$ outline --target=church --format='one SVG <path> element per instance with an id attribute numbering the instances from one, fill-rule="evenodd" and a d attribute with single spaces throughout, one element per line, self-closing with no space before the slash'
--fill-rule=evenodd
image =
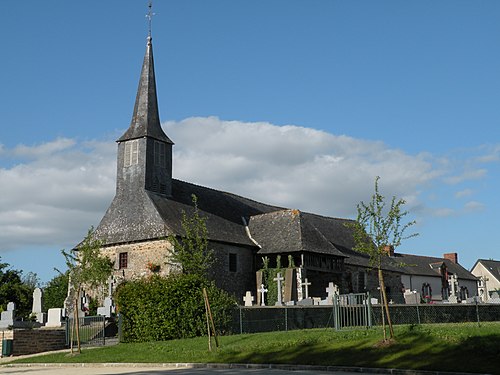
<path id="1" fill-rule="evenodd" d="M 206 218 L 210 247 L 215 253 L 216 263 L 211 273 L 217 285 L 233 295 L 240 301 L 247 290 L 256 295 L 259 282 L 256 273 L 262 266 L 264 256 L 269 259 L 270 267 L 275 267 L 278 255 L 284 267 L 290 259 L 296 272 L 299 294 L 306 277 L 310 284 L 308 292 L 310 296 L 325 297 L 325 288 L 332 282 L 339 286 L 341 293 L 369 291 L 378 295 L 377 273 L 371 270 L 368 256 L 355 251 L 351 229 L 346 225 L 350 220 L 322 216 L 297 210 L 269 205 L 227 192 L 217 190 L 174 179 L 172 175 L 173 158 L 172 153 L 174 143 L 162 129 L 159 116 L 153 54 L 152 37 L 148 36 L 146 49 L 130 126 L 118 140 L 116 194 L 95 232 L 95 236 L 103 243 L 102 252 L 115 261 L 115 277 L 123 280 L 143 277 L 155 273 L 166 276 L 171 271 L 166 261 L 172 246 L 166 238 L 170 235 L 183 237 L 181 222 L 183 211 L 188 215 L 193 212 L 192 194 L 196 195 L 200 214 Z M 403 286 L 401 282 L 402 271 L 389 261 L 383 265 L 388 293 L 401 293 Z"/>

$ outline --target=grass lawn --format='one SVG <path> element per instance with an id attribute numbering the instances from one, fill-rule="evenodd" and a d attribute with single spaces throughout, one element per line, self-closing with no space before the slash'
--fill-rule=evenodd
<path id="1" fill-rule="evenodd" d="M 382 334 L 380 328 L 365 330 L 337 331 L 330 329 L 321 329 L 237 335 L 220 337 L 221 347 L 208 352 L 208 341 L 206 337 L 171 341 L 139 343 L 123 343 L 115 346 L 93 349 L 83 349 L 81 355 L 69 356 L 63 353 L 36 357 L 16 361 L 13 363 L 49 363 L 73 362 L 84 363 L 113 362 L 166 363 L 170 362 L 255 363 L 325 365 L 342 366 L 359 366 L 377 368 L 394 368 L 500 374 L 500 323 L 486 323 L 479 327 L 472 324 L 439 324 L 416 326 L 395 326 L 396 341 L 389 345 L 380 345 Z"/>

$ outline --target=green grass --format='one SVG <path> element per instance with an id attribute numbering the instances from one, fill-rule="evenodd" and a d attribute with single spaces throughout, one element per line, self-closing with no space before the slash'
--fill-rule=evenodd
<path id="1" fill-rule="evenodd" d="M 114 346 L 95 349 L 83 349 L 81 355 L 72 356 L 62 353 L 18 360 L 13 363 L 73 363 L 125 362 L 152 363 L 185 362 L 232 363 L 260 363 L 353 366 L 468 372 L 500 374 L 500 323 L 489 323 L 479 327 L 469 324 L 442 324 L 415 326 L 396 326 L 396 341 L 390 345 L 381 345 L 381 333 L 380 329 L 341 331 L 322 329 L 238 335 L 220 337 L 221 348 L 208 352 L 208 341 L 206 337 L 162 342 L 132 343 L 124 343 Z"/>

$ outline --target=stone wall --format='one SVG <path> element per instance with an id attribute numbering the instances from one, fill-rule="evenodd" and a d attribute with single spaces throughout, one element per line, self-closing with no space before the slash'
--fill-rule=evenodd
<path id="1" fill-rule="evenodd" d="M 25 329 L 3 330 L 2 335 L 3 339 L 13 340 L 13 350 L 12 355 L 16 356 L 30 354 L 39 353 L 49 351 L 65 349 L 66 347 L 66 341 L 65 330 L 64 328 L 56 329 L 47 329 L 43 328 L 41 329 Z M 2 344 L 0 341 L 0 351 Z"/>
<path id="2" fill-rule="evenodd" d="M 253 248 L 242 246 L 236 246 L 227 244 L 211 242 L 210 246 L 214 251 L 217 258 L 210 276 L 215 282 L 218 287 L 233 295 L 240 304 L 246 291 L 251 291 L 254 296 L 256 294 L 255 287 L 255 258 Z M 236 269 L 231 271 L 230 267 L 230 254 L 236 258 Z"/>
<path id="3" fill-rule="evenodd" d="M 100 251 L 115 262 L 115 276 L 119 279 L 136 279 L 157 273 L 162 276 L 168 275 L 171 271 L 171 266 L 166 263 L 171 247 L 170 241 L 165 240 L 156 240 L 103 247 Z M 127 253 L 127 268 L 119 268 L 119 253 Z M 148 268 L 149 264 L 159 265 L 159 270 L 156 272 Z"/>
<path id="4" fill-rule="evenodd" d="M 101 252 L 107 256 L 115 262 L 115 269 L 114 274 L 118 281 L 136 279 L 150 276 L 156 273 L 162 276 L 166 276 L 172 272 L 176 271 L 175 267 L 167 264 L 168 256 L 170 253 L 172 246 L 168 240 L 155 240 L 112 246 L 102 248 Z M 239 299 L 244 295 L 246 290 L 253 290 L 255 283 L 255 269 L 253 249 L 249 247 L 232 245 L 211 241 L 208 246 L 215 251 L 215 263 L 210 276 L 216 283 L 216 285 Z M 127 268 L 119 268 L 119 253 L 127 253 Z M 155 272 L 147 268 L 149 263 L 155 264 L 160 266 L 159 270 Z M 235 270 L 230 270 L 230 257 L 232 257 L 233 262 L 232 266 L 237 265 Z"/>

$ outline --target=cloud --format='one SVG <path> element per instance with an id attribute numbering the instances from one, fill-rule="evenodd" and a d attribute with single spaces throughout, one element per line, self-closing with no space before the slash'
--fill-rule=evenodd
<path id="1" fill-rule="evenodd" d="M 444 181 L 448 183 L 448 184 L 455 185 L 468 180 L 475 180 L 480 179 L 485 177 L 488 171 L 484 168 L 480 168 L 478 169 L 470 169 L 466 170 L 462 173 L 459 175 L 450 176 L 444 179 Z"/>
<path id="2" fill-rule="evenodd" d="M 24 246 L 62 245 L 66 247 L 75 245 L 90 225 L 98 223 L 106 206 L 112 198 L 115 185 L 115 172 L 116 146 L 113 142 L 105 143 L 81 143 L 68 139 L 59 139 L 31 147 L 24 145 L 5 150 L 8 155 L 28 159 L 19 161 L 13 166 L 0 168 L 0 184 L 2 191 L 0 198 L 0 252 Z"/>
<path id="3" fill-rule="evenodd" d="M 278 126 L 263 122 L 248 123 L 221 120 L 215 117 L 202 118 L 189 118 L 179 122 L 169 122 L 165 124 L 166 131 L 175 143 L 174 175 L 181 179 L 247 196 L 265 202 L 335 216 L 353 216 L 358 201 L 370 198 L 375 176 L 381 176 L 381 190 L 388 196 L 404 196 L 407 201 L 416 204 L 418 200 L 418 186 L 427 183 L 439 175 L 426 154 L 413 156 L 396 149 L 390 149 L 381 142 L 366 141 L 344 136 L 338 136 L 321 131 L 292 125 Z"/>
<path id="4" fill-rule="evenodd" d="M 473 194 L 473 190 L 471 189 L 465 189 L 460 191 L 459 191 L 455 193 L 455 198 L 461 198 L 469 196 Z"/>
<path id="5" fill-rule="evenodd" d="M 482 203 L 477 201 L 469 201 L 464 205 L 464 209 L 465 213 L 468 213 L 482 211 L 485 207 L 486 206 Z"/>
<path id="6" fill-rule="evenodd" d="M 291 125 L 279 126 L 264 122 L 223 121 L 216 117 L 189 118 L 182 121 L 165 123 L 164 128 L 174 143 L 174 177 L 183 180 L 249 197 L 266 203 L 337 217 L 355 217 L 357 203 L 368 200 L 372 193 L 375 176 L 380 176 L 380 190 L 387 197 L 403 197 L 408 203 L 407 207 L 422 215 L 430 212 L 422 198 L 422 190 L 431 195 L 433 185 L 442 178 L 459 179 L 465 174 L 462 170 L 455 171 L 451 166 L 459 164 L 441 156 L 436 157 L 427 153 L 411 155 L 397 149 L 391 149 L 383 143 L 330 134 L 323 131 Z M 0 252 L 30 246 L 72 247 L 81 240 L 90 225 L 97 225 L 107 209 L 115 192 L 116 160 L 116 145 L 114 140 L 83 142 L 74 139 L 58 138 L 52 141 L 31 146 L 23 145 L 12 148 L 0 147 L 0 184 L 2 191 L 0 198 Z M 481 203 L 470 201 L 462 211 L 472 212 L 481 208 Z M 452 209 L 442 209 L 432 214 L 443 216 L 455 214 Z"/>

